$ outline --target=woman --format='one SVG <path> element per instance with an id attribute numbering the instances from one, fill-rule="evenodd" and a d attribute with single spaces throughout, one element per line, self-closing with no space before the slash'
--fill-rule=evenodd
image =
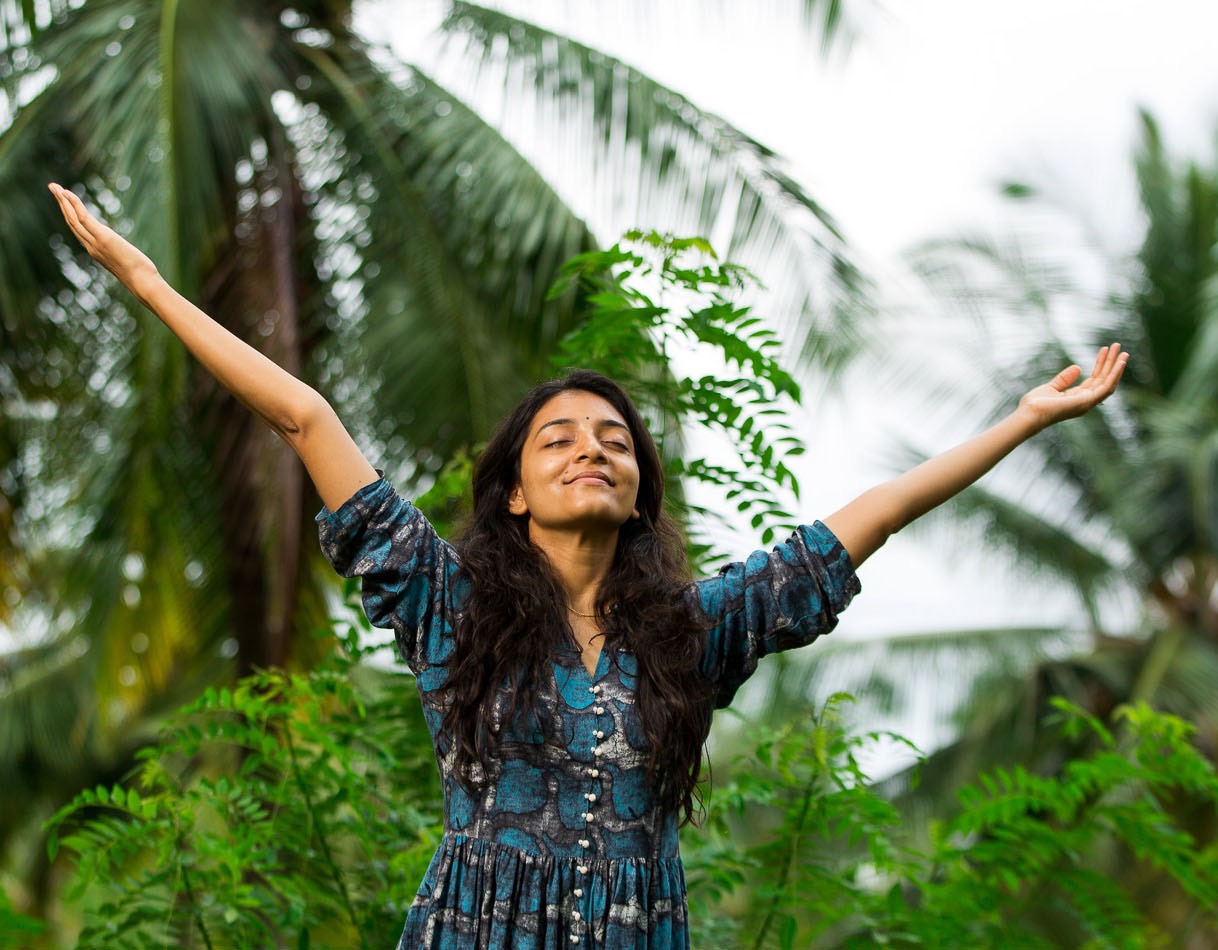
<path id="1" fill-rule="evenodd" d="M 688 947 L 684 883 L 677 847 L 677 826 L 690 817 L 711 708 L 725 705 L 764 654 L 810 642 L 830 629 L 859 586 L 854 570 L 894 532 L 979 478 L 1017 445 L 1046 426 L 1087 411 L 1113 392 L 1128 359 L 1117 344 L 1099 350 L 1091 377 L 1075 386 L 1082 371 L 1072 366 L 1024 396 L 1011 416 L 969 441 L 862 495 L 821 523 L 799 528 L 788 541 L 695 584 L 685 576 L 680 540 L 663 514 L 659 455 L 637 412 L 618 386 L 599 374 L 577 373 L 535 388 L 502 424 L 477 465 L 472 523 L 454 547 L 438 537 L 420 513 L 379 477 L 321 396 L 217 325 L 163 282 L 148 258 L 90 215 L 75 194 L 51 185 L 66 220 L 85 248 L 166 323 L 210 372 L 296 449 L 327 507 L 318 517 L 323 548 L 340 573 L 363 576 L 365 608 L 373 624 L 394 628 L 399 649 L 415 673 L 445 786 L 445 834 L 410 912 L 399 947 Z"/>

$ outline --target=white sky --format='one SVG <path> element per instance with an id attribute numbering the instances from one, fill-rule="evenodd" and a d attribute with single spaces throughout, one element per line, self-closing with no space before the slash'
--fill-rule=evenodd
<path id="1" fill-rule="evenodd" d="M 1158 119 L 1170 150 L 1210 160 L 1218 129 L 1218 4 L 1207 0 L 1163 0 L 1151 7 L 1141 0 L 1024 0 L 1017 4 L 954 0 L 845 4 L 861 12 L 858 38 L 849 52 L 826 59 L 779 0 L 727 3 L 710 0 L 668 0 L 659 4 L 518 0 L 496 4 L 622 58 L 738 126 L 785 157 L 795 178 L 836 217 L 867 270 L 878 278 L 882 297 L 898 308 L 906 304 L 900 253 L 919 240 L 978 227 L 1001 228 L 995 182 L 1015 179 L 1047 184 L 1096 223 L 1107 247 L 1132 248 L 1138 232 L 1132 170 L 1138 105 L 1147 106 Z M 931 537 L 892 540 L 861 572 L 865 593 L 842 619 L 843 636 L 1072 620 L 1079 615 L 1071 599 L 1040 591 L 1030 599 L 1002 565 L 976 558 L 964 565 Z M 801 475 L 807 517 L 823 516 L 888 473 L 881 463 L 895 432 L 911 431 L 920 421 L 916 407 L 888 397 L 880 402 L 850 388 L 841 404 L 809 408 L 807 435 L 816 464 Z M 371 35 L 396 37 L 406 60 L 428 65 L 434 43 L 421 28 L 428 5 L 385 2 L 367 20 Z M 611 238 L 632 222 L 600 222 L 587 210 L 595 231 Z M 745 531 L 736 543 L 743 551 L 756 544 Z"/>

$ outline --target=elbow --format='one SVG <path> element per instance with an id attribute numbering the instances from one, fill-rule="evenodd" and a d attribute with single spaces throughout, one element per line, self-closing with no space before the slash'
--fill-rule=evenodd
<path id="1" fill-rule="evenodd" d="M 310 431 L 314 431 L 326 418 L 334 415 L 334 411 L 326 399 L 312 387 L 302 384 L 301 389 L 284 405 L 283 410 L 276 419 L 271 421 L 272 428 L 291 444 L 296 444 L 305 439 Z"/>
<path id="2" fill-rule="evenodd" d="M 870 526 L 875 542 L 875 548 L 879 547 L 909 524 L 915 516 L 901 496 L 895 493 L 885 490 L 886 486 L 881 486 L 867 493 L 870 503 L 871 522 Z"/>
<path id="3" fill-rule="evenodd" d="M 867 528 L 867 538 L 864 546 L 867 556 L 876 552 L 893 536 L 899 532 L 913 520 L 913 515 L 898 504 L 889 499 L 880 499 L 880 503 L 873 512 L 873 518 Z"/>
<path id="4" fill-rule="evenodd" d="M 882 528 L 884 541 L 898 533 L 915 520 L 917 514 L 908 510 L 901 509 L 889 512 L 887 518 L 883 521 Z"/>

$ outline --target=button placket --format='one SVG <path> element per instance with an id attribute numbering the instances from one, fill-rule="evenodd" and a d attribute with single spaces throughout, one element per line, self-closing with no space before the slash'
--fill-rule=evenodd
<path id="1" fill-rule="evenodd" d="M 585 834 L 577 841 L 583 851 L 582 862 L 575 868 L 582 877 L 586 877 L 591 869 L 588 863 L 590 850 L 592 846 L 590 827 L 594 821 L 595 816 L 592 810 L 598 798 L 596 791 L 590 791 L 583 793 L 586 803 L 585 812 L 581 814 L 585 822 Z M 598 684 L 589 686 L 589 692 L 594 696 L 593 714 L 598 717 L 605 714 L 605 708 L 601 703 L 602 687 Z M 590 749 L 595 761 L 602 757 L 603 751 L 599 743 L 606 736 L 598 720 L 592 734 L 597 741 Z M 577 908 L 572 913 L 572 929 L 570 935 L 571 945 L 580 944 L 579 928 L 583 919 L 581 911 Z M 594 781 L 600 778 L 600 768 L 595 764 L 585 769 L 585 774 Z M 584 893 L 583 880 L 581 885 L 573 889 L 573 896 L 578 900 L 582 900 Z"/>

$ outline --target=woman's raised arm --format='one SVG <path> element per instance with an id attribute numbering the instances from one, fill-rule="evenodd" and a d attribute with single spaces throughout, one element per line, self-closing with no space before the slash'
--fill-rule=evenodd
<path id="1" fill-rule="evenodd" d="M 146 255 L 92 215 L 74 193 L 54 183 L 49 186 L 70 228 L 87 252 L 130 290 L 139 301 L 161 319 L 217 381 L 289 443 L 303 461 L 324 503 L 333 509 L 378 477 L 324 397 L 221 326 L 168 285 Z"/>
<path id="2" fill-rule="evenodd" d="M 972 484 L 1021 443 L 1051 424 L 1086 413 L 1114 391 L 1129 357 L 1115 344 L 1099 349 L 1092 375 L 1076 386 L 1082 370 L 1076 365 L 1066 368 L 1051 381 L 1027 392 L 1011 415 L 979 435 L 897 477 L 863 494 L 824 521 L 845 547 L 856 568 L 898 530 Z"/>

